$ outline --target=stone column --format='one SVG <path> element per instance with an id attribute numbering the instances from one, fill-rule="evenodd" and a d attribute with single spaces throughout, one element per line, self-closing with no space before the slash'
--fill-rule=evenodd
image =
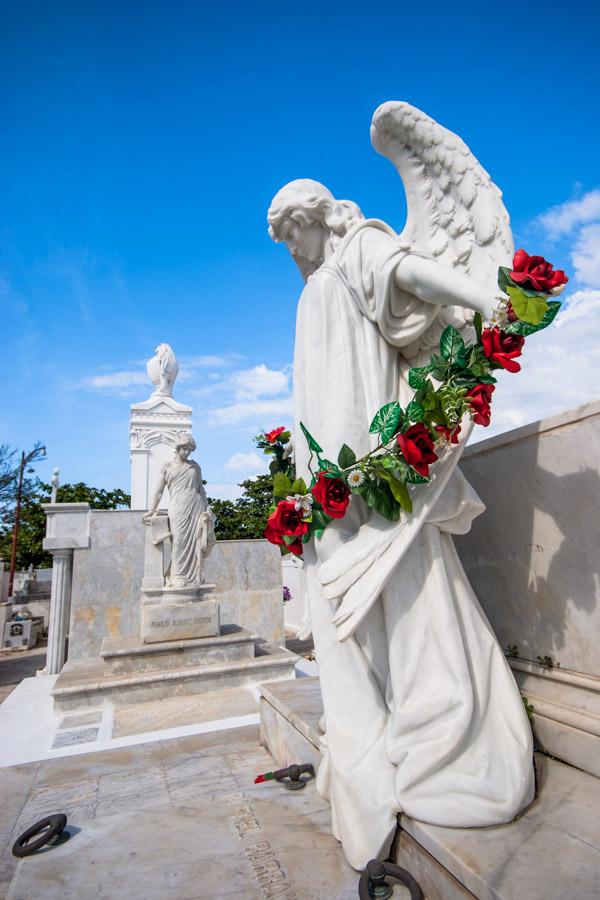
<path id="1" fill-rule="evenodd" d="M 58 674 L 65 663 L 70 617 L 74 549 L 87 549 L 90 545 L 89 526 L 90 506 L 86 503 L 51 503 L 42 505 L 47 517 L 46 536 L 43 542 L 44 549 L 51 553 L 53 558 L 47 661 L 43 674 Z"/>
<path id="2" fill-rule="evenodd" d="M 51 597 L 49 617 L 47 660 L 45 672 L 50 675 L 59 674 L 66 660 L 66 645 L 68 634 L 71 600 L 73 553 L 73 548 L 51 550 L 53 558 Z"/>
<path id="3" fill-rule="evenodd" d="M 131 405 L 130 426 L 131 494 L 131 509 L 147 510 L 152 496 L 153 486 L 157 481 L 160 470 L 164 464 L 172 459 L 174 445 L 180 431 L 192 432 L 192 408 L 165 396 L 152 396 L 148 401 Z M 166 490 L 159 506 L 166 507 L 168 502 L 168 494 Z"/>

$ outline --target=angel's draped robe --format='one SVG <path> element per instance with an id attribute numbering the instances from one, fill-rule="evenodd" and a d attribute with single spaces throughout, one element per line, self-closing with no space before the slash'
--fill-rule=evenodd
<path id="1" fill-rule="evenodd" d="M 485 826 L 508 822 L 532 800 L 534 791 L 531 730 L 514 678 L 461 565 L 450 535 L 467 532 L 484 506 L 457 468 L 376 600 L 350 636 L 341 642 L 333 621 L 339 602 L 325 598 L 318 570 L 366 522 L 384 525 L 384 521 L 354 497 L 345 518 L 330 524 L 321 539 L 305 545 L 306 584 L 325 715 L 317 788 L 331 802 L 333 831 L 351 864 L 357 868 L 388 849 L 400 811 L 425 822 L 450 826 Z M 375 446 L 376 437 L 367 433 L 371 420 L 381 405 L 397 398 L 404 407 L 413 394 L 406 379 L 409 367 L 425 364 L 440 338 L 439 306 L 422 302 L 398 289 L 393 277 L 408 250 L 383 223 L 369 219 L 350 230 L 331 257 L 307 282 L 298 306 L 294 370 L 295 447 L 297 472 L 309 482 L 308 449 L 298 423 L 303 422 L 331 460 L 346 442 L 359 458 Z"/>

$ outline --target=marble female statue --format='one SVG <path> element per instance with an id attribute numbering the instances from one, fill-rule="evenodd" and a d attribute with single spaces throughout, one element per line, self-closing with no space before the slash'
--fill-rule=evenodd
<path id="1" fill-rule="evenodd" d="M 191 587 L 204 583 L 204 572 L 203 563 L 215 542 L 213 515 L 208 505 L 200 468 L 189 456 L 197 447 L 191 433 L 183 432 L 178 437 L 174 450 L 174 459 L 163 466 L 153 497 L 150 511 L 142 519 L 147 525 L 156 513 L 159 502 L 166 486 L 169 492 L 168 515 L 171 545 L 170 565 L 166 575 L 166 586 L 173 588 Z"/>
<path id="2" fill-rule="evenodd" d="M 532 800 L 534 791 L 531 731 L 514 678 L 460 564 L 450 535 L 467 532 L 484 507 L 456 466 L 472 425 L 463 421 L 461 441 L 436 464 L 431 482 L 414 490 L 412 515 L 392 524 L 353 496 L 347 516 L 329 525 L 322 538 L 305 545 L 306 580 L 325 715 L 317 788 L 331 802 L 333 830 L 351 864 L 361 869 L 370 857 L 387 853 L 400 810 L 419 820 L 446 826 L 485 826 L 508 822 Z M 407 191 L 408 219 L 400 237 L 382 221 L 365 218 L 356 203 L 336 200 L 321 183 L 304 179 L 287 184 L 275 197 L 267 214 L 272 239 L 286 243 L 306 283 L 298 305 L 294 365 L 295 460 L 297 473 L 309 481 L 308 450 L 299 428 L 300 420 L 322 445 L 324 457 L 333 459 L 344 442 L 360 457 L 376 446 L 376 436 L 368 434 L 371 418 L 383 404 L 397 399 L 404 407 L 413 393 L 406 380 L 409 368 L 427 363 L 447 323 L 466 331 L 476 309 L 487 319 L 497 303 L 497 267 L 512 260 L 512 237 L 501 195 L 463 141 L 405 102 L 390 102 L 376 110 L 371 138 L 376 149 L 395 163 Z"/>

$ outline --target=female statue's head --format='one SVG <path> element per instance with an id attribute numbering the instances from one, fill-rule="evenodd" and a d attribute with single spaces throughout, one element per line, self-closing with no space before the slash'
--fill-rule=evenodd
<path id="1" fill-rule="evenodd" d="M 196 450 L 196 443 L 191 433 L 189 432 L 181 432 L 177 435 L 177 439 L 174 448 L 175 454 L 182 458 L 187 460 L 190 454 Z"/>
<path id="2" fill-rule="evenodd" d="M 311 179 L 298 179 L 287 184 L 275 195 L 268 212 L 269 234 L 274 241 L 285 243 L 305 278 L 317 269 L 323 262 L 327 244 L 333 249 L 338 241 L 354 223 L 364 218 L 360 209 L 353 201 L 337 200 L 325 186 Z"/>

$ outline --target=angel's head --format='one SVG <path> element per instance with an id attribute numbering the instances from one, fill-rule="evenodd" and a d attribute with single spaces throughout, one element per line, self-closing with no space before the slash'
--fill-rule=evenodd
<path id="1" fill-rule="evenodd" d="M 285 242 L 305 279 L 323 263 L 327 248 L 333 249 L 336 243 L 354 223 L 364 218 L 360 209 L 353 201 L 337 200 L 325 186 L 311 179 L 298 179 L 287 184 L 275 195 L 268 212 L 269 234 L 274 241 Z"/>

